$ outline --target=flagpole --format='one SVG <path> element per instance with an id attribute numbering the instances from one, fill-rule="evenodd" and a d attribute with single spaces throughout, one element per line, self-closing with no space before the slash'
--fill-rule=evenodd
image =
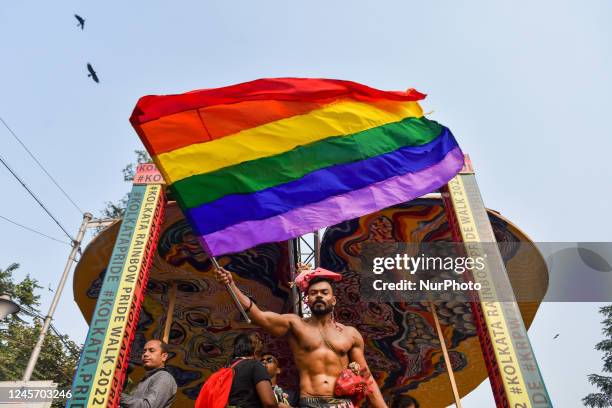
<path id="1" fill-rule="evenodd" d="M 230 285 L 226 283 L 225 286 L 227 291 L 228 291 L 232 298 L 237 308 L 247 323 L 251 324 L 251 321 L 240 302 L 239 301 L 236 294 L 233 290 Z M 210 258 L 215 268 L 218 270 L 221 268 L 218 262 L 214 256 L 210 256 Z"/>

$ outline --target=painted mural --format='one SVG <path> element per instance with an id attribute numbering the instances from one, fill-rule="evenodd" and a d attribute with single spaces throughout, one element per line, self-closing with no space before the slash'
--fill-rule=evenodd
<path id="1" fill-rule="evenodd" d="M 392 252 L 396 243 L 450 240 L 450 231 L 440 202 L 435 200 L 416 200 L 412 202 L 327 228 L 321 247 L 321 266 L 343 274 L 344 281 L 337 286 L 339 302 L 335 312 L 337 320 L 357 327 L 366 339 L 366 357 L 386 397 L 391 401 L 407 393 L 428 407 L 447 407 L 453 400 L 432 318 L 426 303 L 378 303 L 362 301 L 359 294 L 359 258 L 369 242 L 385 243 Z M 137 381 L 144 374 L 139 357 L 146 339 L 161 338 L 166 319 L 171 285 L 176 285 L 177 295 L 169 341 L 171 355 L 167 366 L 176 378 L 179 389 L 175 407 L 190 407 L 207 377 L 227 362 L 234 337 L 240 332 L 254 329 L 241 319 L 224 287 L 216 283 L 212 274 L 212 266 L 177 206 L 169 203 L 131 355 L 132 372 L 129 377 Z M 219 258 L 220 264 L 235 274 L 237 284 L 263 308 L 281 313 L 291 312 L 294 303 L 289 285 L 287 244 L 283 243 L 264 244 L 243 252 Z M 436 303 L 461 394 L 465 395 L 487 377 L 469 304 L 453 299 Z M 74 276 L 74 297 L 87 321 L 91 317 L 118 229 L 116 224 L 100 233 L 85 250 Z M 543 262 L 536 253 L 522 254 L 514 243 L 529 240 L 523 233 L 497 213 L 489 213 L 498 240 L 509 243 L 503 251 L 514 290 L 535 290 L 545 294 L 548 275 L 528 276 L 523 264 Z M 285 339 L 278 339 L 261 332 L 267 350 L 275 354 L 285 369 L 279 380 L 285 389 L 297 389 L 297 374 Z M 527 327 L 533 319 L 538 303 L 520 305 Z"/>

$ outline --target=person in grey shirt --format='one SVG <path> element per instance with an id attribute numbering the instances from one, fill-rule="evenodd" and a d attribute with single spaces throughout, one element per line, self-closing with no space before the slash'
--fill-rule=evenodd
<path id="1" fill-rule="evenodd" d="M 135 389 L 130 395 L 122 393 L 120 400 L 120 406 L 127 408 L 167 408 L 171 407 L 174 401 L 177 388 L 176 382 L 172 375 L 165 368 L 165 363 L 168 358 L 167 344 L 159 340 L 150 340 L 145 344 L 142 356 L 142 361 L 146 372 L 143 378 L 137 385 Z"/>

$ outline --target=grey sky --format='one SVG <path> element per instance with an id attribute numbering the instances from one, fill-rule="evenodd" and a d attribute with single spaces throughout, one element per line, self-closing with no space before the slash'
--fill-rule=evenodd
<path id="1" fill-rule="evenodd" d="M 610 241 L 611 134 L 606 124 L 612 87 L 610 1 L 482 1 L 474 2 L 356 1 L 225 1 L 39 2 L 6 0 L 0 6 L 0 114 L 83 209 L 98 213 L 106 201 L 119 199 L 130 187 L 122 182 L 120 169 L 134 158 L 132 151 L 142 147 L 127 120 L 138 97 L 148 94 L 173 93 L 240 82 L 262 77 L 305 76 L 349 79 L 383 89 L 402 89 L 413 87 L 430 95 L 423 103 L 425 111 L 434 111 L 431 117 L 450 127 L 466 153 L 471 154 L 486 204 L 507 216 L 537 241 Z M 576 407 L 590 389 L 585 374 L 601 370 L 600 354 L 591 349 L 602 335 L 595 304 L 543 304 L 529 333 L 552 399 L 558 407 Z M 40 237 L 0 220 L 0 267 L 20 261 L 22 274 L 28 273 L 55 288 L 70 247 Z M 0 128 L 0 152 L 74 235 L 81 217 L 49 182 L 5 129 Z M 62 235 L 5 169 L 0 169 L 0 214 L 62 239 Z M 56 316 L 56 327 L 81 342 L 87 327 L 73 300 L 70 284 Z M 487 383 L 465 399 L 465 407 L 485 407 L 493 405 Z M 97 70 L 101 83 L 96 85 L 86 75 L 87 61 Z M 85 31 L 76 28 L 75 12 L 86 18 Z M 42 307 L 47 308 L 52 294 L 45 290 Z"/>

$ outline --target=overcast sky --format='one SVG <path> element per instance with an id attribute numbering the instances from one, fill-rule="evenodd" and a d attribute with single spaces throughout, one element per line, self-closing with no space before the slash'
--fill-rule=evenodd
<path id="1" fill-rule="evenodd" d="M 430 96 L 422 104 L 431 117 L 448 126 L 473 160 L 485 202 L 514 222 L 536 241 L 610 241 L 611 164 L 612 138 L 607 123 L 610 108 L 612 56 L 611 2 L 604 0 L 418 2 L 412 1 L 219 1 L 41 2 L 6 0 L 0 6 L 0 114 L 83 210 L 99 215 L 105 201 L 120 199 L 130 187 L 122 181 L 121 168 L 134 159 L 133 150 L 143 148 L 127 119 L 138 98 L 147 94 L 165 94 L 226 85 L 263 77 L 290 76 L 342 78 L 391 91 L 414 87 Z M 601 371 L 601 354 L 592 349 L 601 336 L 597 304 L 543 304 L 530 331 L 533 347 L 555 406 L 575 408 L 592 388 L 586 383 L 586 374 Z M 19 261 L 21 277 L 28 272 L 45 286 L 55 287 L 69 252 L 70 246 L 41 237 L 0 219 L 0 268 Z M 74 235 L 82 219 L 78 211 L 54 188 L 5 128 L 0 127 L 0 153 Z M 4 168 L 0 168 L 0 215 L 62 240 L 67 239 Z M 88 328 L 72 298 L 71 277 L 55 318 L 57 328 L 81 343 Z M 464 407 L 491 407 L 490 387 L 486 384 L 465 398 Z M 86 62 L 98 70 L 100 85 L 87 78 Z M 84 32 L 77 28 L 74 12 L 86 18 Z M 47 309 L 53 293 L 44 288 L 43 309 Z"/>

